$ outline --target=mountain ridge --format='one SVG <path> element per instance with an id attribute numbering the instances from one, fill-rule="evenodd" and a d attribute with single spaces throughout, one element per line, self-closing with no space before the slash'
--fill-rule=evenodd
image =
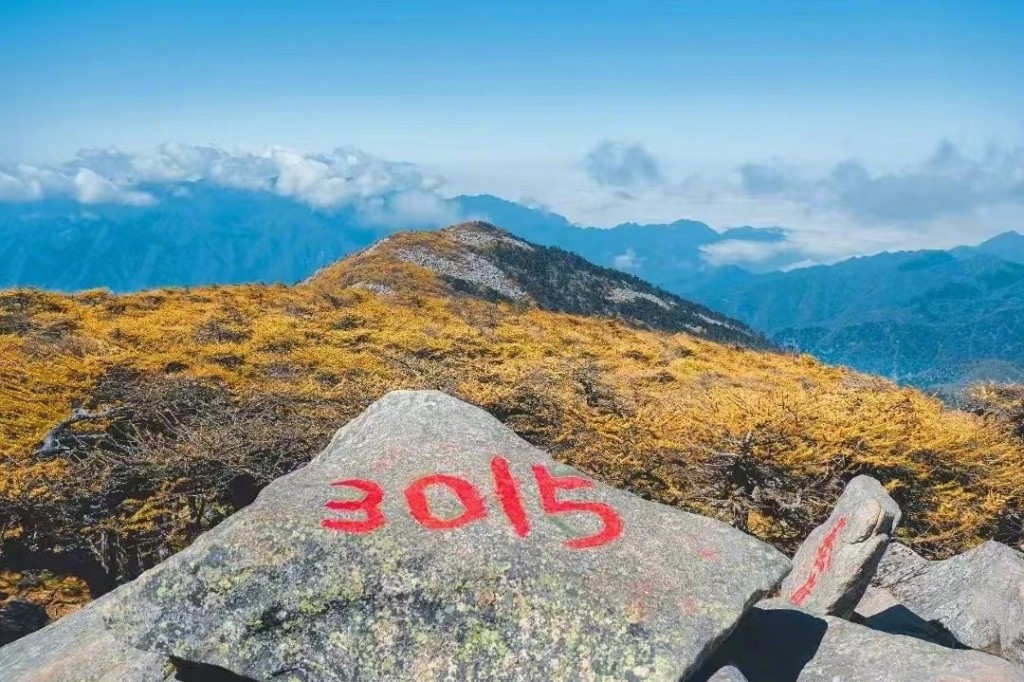
<path id="1" fill-rule="evenodd" d="M 409 232 L 392 235 L 315 273 L 300 285 L 319 288 L 362 287 L 382 293 L 414 289 L 424 293 L 424 278 L 409 269 L 423 268 L 437 275 L 444 285 L 428 292 L 443 296 L 473 295 L 487 300 L 532 304 L 549 311 L 592 316 L 613 317 L 633 326 L 677 332 L 682 331 L 713 340 L 766 348 L 772 344 L 741 323 L 647 283 L 633 275 L 595 265 L 578 255 L 558 248 L 533 244 L 484 221 L 467 221 L 433 232 Z"/>
<path id="2" fill-rule="evenodd" d="M 945 251 L 906 251 L 854 258 L 832 265 L 803 268 L 786 272 L 732 276 L 709 282 L 690 293 L 692 297 L 761 330 L 783 346 L 796 347 L 832 363 L 847 364 L 869 372 L 930 388 L 962 383 L 966 378 L 1000 380 L 1000 370 L 993 374 L 980 371 L 1003 362 L 1007 380 L 1024 371 L 1024 345 L 1020 342 L 1024 313 L 1024 265 L 991 255 L 986 248 L 956 253 Z"/>

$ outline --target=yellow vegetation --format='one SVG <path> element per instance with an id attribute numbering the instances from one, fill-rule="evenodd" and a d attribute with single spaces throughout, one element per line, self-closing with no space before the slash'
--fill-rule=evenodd
<path id="1" fill-rule="evenodd" d="M 443 297 L 427 271 L 411 266 L 400 274 L 418 293 L 383 295 L 342 285 L 381 279 L 371 251 L 353 272 L 329 272 L 300 287 L 244 286 L 161 290 L 117 297 L 101 290 L 72 295 L 25 291 L 0 292 L 0 532 L 6 543 L 0 564 L 54 542 L 56 552 L 92 552 L 121 581 L 174 551 L 234 509 L 225 486 L 244 470 L 257 485 L 317 452 L 332 432 L 390 389 L 437 388 L 481 406 L 559 459 L 607 482 L 656 500 L 721 518 L 789 550 L 825 515 L 845 481 L 862 472 L 879 477 L 905 509 L 902 539 L 930 556 L 948 555 L 991 537 L 1019 544 L 1024 477 L 1024 446 L 995 419 L 951 410 L 915 391 L 796 355 L 759 352 L 707 342 L 687 335 L 636 330 L 609 319 L 577 317 L 499 303 Z M 207 425 L 187 432 L 140 425 L 134 434 L 124 430 L 125 416 L 107 441 L 73 440 L 69 450 L 42 455 L 37 452 L 46 434 L 80 405 L 96 411 L 132 401 L 137 414 L 144 398 L 118 393 L 125 385 L 171 380 L 220 390 L 231 408 L 269 415 L 273 429 L 217 433 Z M 286 457 L 255 473 L 253 458 L 264 457 L 298 431 L 311 436 Z M 124 456 L 139 457 L 139 470 L 129 483 L 108 483 Z M 116 420 L 99 417 L 74 426 L 75 434 L 105 434 Z M 234 446 L 247 437 L 268 439 L 255 455 Z M 144 444 L 114 457 L 109 442 Z M 172 466 L 178 456 L 205 466 Z M 200 473 L 228 467 L 215 481 Z"/>

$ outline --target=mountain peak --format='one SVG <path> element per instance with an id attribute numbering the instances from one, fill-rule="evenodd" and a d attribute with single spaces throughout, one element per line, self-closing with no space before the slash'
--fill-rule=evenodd
<path id="1" fill-rule="evenodd" d="M 710 339 L 760 347 L 768 345 L 765 340 L 741 323 L 669 293 L 621 271 L 600 267 L 568 251 L 529 243 L 491 223 L 475 220 L 456 224 L 435 232 L 399 232 L 316 273 L 302 285 L 321 289 L 360 288 L 387 295 L 408 296 L 432 295 L 450 299 L 463 297 L 532 306 L 549 311 L 614 318 L 636 327 L 686 333 Z"/>

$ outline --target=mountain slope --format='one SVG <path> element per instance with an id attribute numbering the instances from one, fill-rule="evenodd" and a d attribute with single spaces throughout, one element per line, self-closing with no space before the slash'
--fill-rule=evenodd
<path id="1" fill-rule="evenodd" d="M 694 298 L 763 330 L 783 345 L 793 345 L 820 358 L 922 386 L 930 386 L 974 380 L 1015 380 L 1024 374 L 1024 266 L 997 258 L 982 251 L 974 253 L 933 251 L 888 253 L 845 261 L 837 264 L 762 275 L 747 274 L 710 282 L 691 294 Z"/>
<path id="2" fill-rule="evenodd" d="M 186 286 L 256 282 L 294 283 L 309 276 L 312 272 L 395 231 L 391 225 L 398 209 L 388 206 L 386 196 L 376 216 L 349 208 L 315 209 L 289 198 L 263 192 L 225 188 L 202 183 L 183 183 L 170 186 L 145 187 L 158 200 L 153 206 L 88 205 L 56 200 L 21 203 L 0 203 L 0 286 L 36 286 L 52 290 L 79 291 L 102 286 L 121 293 L 156 286 Z M 719 233 L 697 221 L 680 221 L 667 225 L 625 224 L 608 230 L 574 225 L 560 215 L 484 195 L 454 197 L 443 206 L 444 213 L 498 223 L 515 234 L 534 243 L 573 251 L 600 265 L 628 270 L 662 286 L 682 290 L 705 270 L 701 248 L 725 240 L 783 240 L 785 235 L 777 230 L 745 228 Z M 438 218 L 428 218 L 416 228 L 437 228 Z"/>
<path id="3" fill-rule="evenodd" d="M 703 249 L 713 244 L 730 241 L 759 242 L 781 242 L 786 240 L 785 231 L 778 228 L 739 227 L 718 232 L 702 222 L 691 220 L 680 220 L 667 224 L 647 224 L 625 223 L 609 228 L 592 228 L 573 225 L 560 215 L 537 209 L 533 209 L 489 195 L 463 196 L 455 198 L 462 214 L 501 225 L 514 234 L 535 243 L 562 248 L 574 252 L 599 265 L 627 270 L 662 288 L 682 293 L 704 278 L 709 270 Z M 779 258 L 763 264 L 766 268 L 782 267 L 798 260 L 798 256 L 781 254 Z"/>
<path id="4" fill-rule="evenodd" d="M 474 221 L 456 225 L 437 232 L 403 233 L 386 238 L 369 249 L 353 255 L 313 275 L 303 285 L 325 289 L 359 286 L 382 292 L 415 290 L 443 296 L 469 295 L 489 300 L 534 305 L 548 311 L 619 318 L 630 325 L 667 331 L 682 331 L 713 340 L 762 347 L 769 345 L 765 339 L 738 322 L 652 286 L 634 276 L 595 265 L 570 252 L 529 243 L 484 222 Z M 436 276 L 441 286 L 429 287 L 423 269 Z"/>
<path id="5" fill-rule="evenodd" d="M 991 238 L 975 246 L 963 246 L 952 249 L 951 253 L 960 257 L 969 258 L 975 255 L 983 254 L 1020 264 L 1024 264 L 1024 235 L 1014 231 L 1008 231 Z"/>
<path id="6" fill-rule="evenodd" d="M 909 514 L 900 536 L 922 553 L 941 556 L 970 546 L 981 536 L 1019 545 L 1024 499 L 1024 450 L 1018 437 L 994 419 L 950 410 L 918 392 L 800 356 L 705 340 L 695 335 L 640 327 L 605 314 L 630 316 L 614 306 L 591 316 L 545 310 L 535 302 L 466 289 L 462 275 L 407 262 L 387 280 L 373 262 L 402 245 L 420 235 L 399 235 L 296 286 L 254 285 L 155 290 L 120 296 L 97 290 L 69 296 L 32 290 L 0 291 L 0 562 L 0 591 L 43 602 L 57 614 L 138 574 L 248 502 L 267 482 L 303 464 L 327 442 L 336 428 L 393 388 L 435 388 L 483 407 L 553 456 L 598 478 L 646 497 L 722 519 L 789 550 L 826 516 L 847 479 L 866 472 L 880 479 Z M 504 242 L 510 237 L 486 227 L 465 227 L 431 236 L 435 255 L 444 243 L 457 254 L 494 258 L 494 240 L 521 256 L 495 268 L 515 286 L 531 291 L 516 271 L 545 273 L 561 254 Z"/>
<path id="7" fill-rule="evenodd" d="M 69 201 L 46 201 L 29 204 L 0 204 L 0 286 L 36 286 L 53 290 L 76 291 L 102 287 L 117 291 L 132 291 L 157 286 L 191 286 L 216 283 L 271 282 L 293 283 L 310 272 L 387 234 L 388 230 L 364 227 L 356 215 L 318 211 L 288 199 L 268 194 L 191 184 L 186 194 L 167 193 L 154 208 L 110 205 L 85 206 Z"/>

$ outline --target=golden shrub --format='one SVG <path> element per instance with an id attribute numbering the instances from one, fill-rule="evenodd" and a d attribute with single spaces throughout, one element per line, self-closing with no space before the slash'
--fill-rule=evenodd
<path id="1" fill-rule="evenodd" d="M 369 252 L 342 271 L 329 271 L 297 287 L 247 285 L 188 290 L 168 289 L 121 296 L 96 291 L 69 296 L 33 291 L 0 291 L 0 312 L 8 317 L 0 343 L 0 567 L 31 547 L 90 557 L 116 582 L 130 577 L 187 543 L 250 498 L 253 490 L 312 456 L 336 429 L 385 392 L 400 388 L 437 388 L 479 405 L 564 462 L 648 498 L 724 519 L 789 551 L 821 520 L 848 479 L 863 472 L 879 477 L 906 511 L 900 538 L 928 555 L 945 556 L 990 537 L 1019 545 L 1024 491 L 1024 448 L 1017 437 L 991 416 L 954 411 L 916 391 L 799 356 L 720 345 L 686 335 L 637 330 L 610 319 L 570 316 L 522 306 L 451 297 L 427 271 L 416 267 L 381 273 L 388 261 Z M 88 417 L 63 428 L 48 451 L 43 439 L 78 407 Z M 382 295 L 348 284 L 389 281 L 394 292 Z M 252 490 L 238 496 L 239 479 Z M 187 393 L 194 403 L 173 402 Z M 217 409 L 197 409 L 206 399 Z"/>

